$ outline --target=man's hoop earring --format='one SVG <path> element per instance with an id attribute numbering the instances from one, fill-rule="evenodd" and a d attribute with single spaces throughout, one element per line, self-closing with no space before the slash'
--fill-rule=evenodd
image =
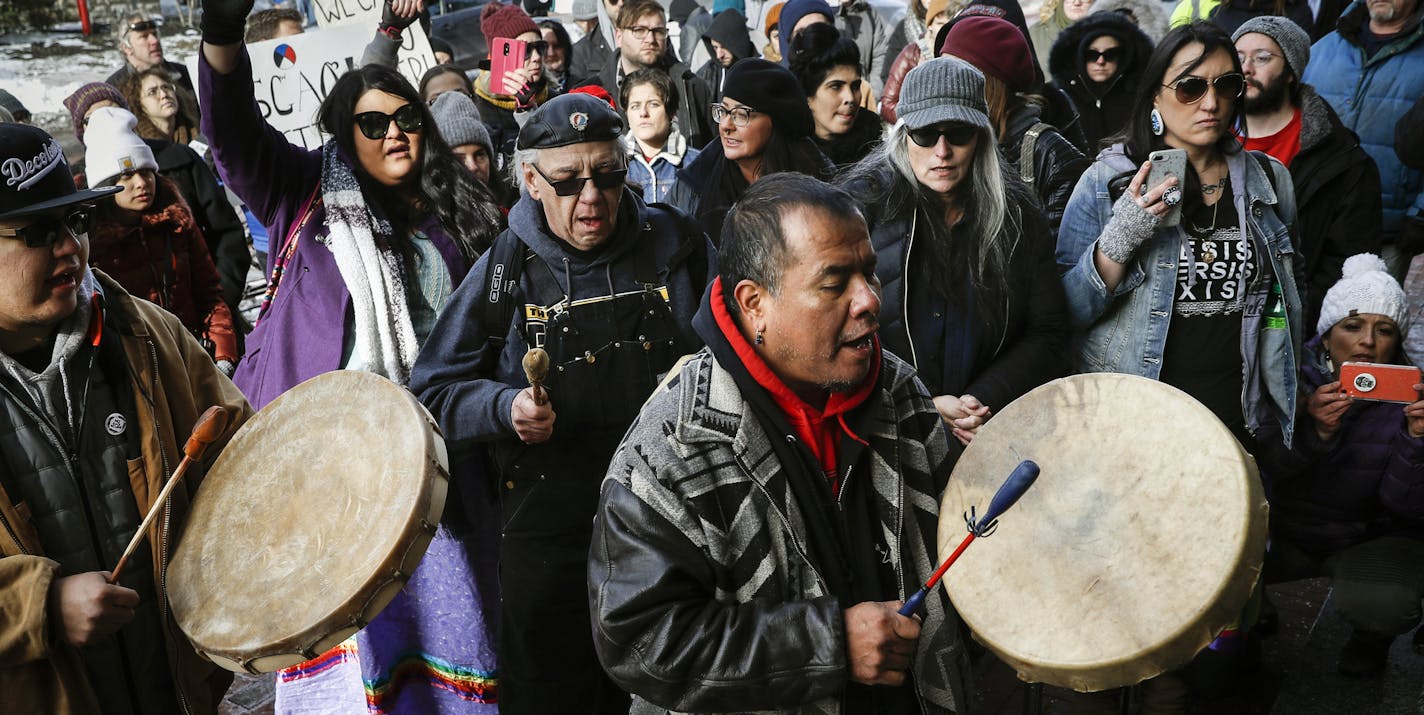
<path id="1" fill-rule="evenodd" d="M 1162 136 L 1165 131 L 1165 126 L 1163 118 L 1158 109 L 1153 108 L 1150 113 L 1150 122 L 1151 132 L 1156 136 Z"/>
<path id="2" fill-rule="evenodd" d="M 763 333 L 759 330 L 755 337 L 755 345 L 764 345 L 765 342 Z"/>

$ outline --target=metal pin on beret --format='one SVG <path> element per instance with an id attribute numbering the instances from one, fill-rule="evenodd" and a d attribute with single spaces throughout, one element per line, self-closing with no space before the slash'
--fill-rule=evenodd
<path id="1" fill-rule="evenodd" d="M 565 94 L 548 101 L 537 109 L 520 130 L 517 140 L 517 148 L 521 150 L 552 148 L 587 142 L 613 141 L 620 139 L 624 126 L 621 116 L 604 101 L 584 94 Z"/>

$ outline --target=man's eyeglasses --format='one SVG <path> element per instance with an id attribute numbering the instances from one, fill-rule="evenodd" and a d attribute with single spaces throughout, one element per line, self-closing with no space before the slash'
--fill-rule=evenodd
<path id="1" fill-rule="evenodd" d="M 624 28 L 624 31 L 631 33 L 633 37 L 640 41 L 645 40 L 651 32 L 655 39 L 660 41 L 667 38 L 669 31 L 667 27 L 659 27 L 635 26 L 634 27 Z"/>
<path id="2" fill-rule="evenodd" d="M 406 104 L 391 114 L 376 111 L 364 112 L 355 115 L 354 119 L 361 133 L 370 140 L 381 140 L 387 136 L 390 124 L 393 120 L 397 127 L 403 132 L 419 132 L 423 127 L 423 117 L 418 107 L 413 104 Z"/>
<path id="3" fill-rule="evenodd" d="M 929 148 L 937 145 L 940 137 L 944 137 L 951 146 L 964 146 L 973 142 L 977 136 L 979 130 L 972 125 L 960 124 L 940 124 L 909 130 L 909 137 L 916 144 L 921 147 Z"/>
<path id="4" fill-rule="evenodd" d="M 1233 99 L 1238 98 L 1243 94 L 1245 87 L 1245 81 L 1244 76 L 1238 73 L 1228 73 L 1219 76 L 1209 81 L 1205 78 L 1192 76 L 1180 79 L 1173 84 L 1163 86 L 1173 89 L 1178 102 L 1184 104 L 1193 104 L 1201 100 L 1205 95 L 1209 86 L 1214 86 L 1219 97 Z"/>
<path id="5" fill-rule="evenodd" d="M 1237 53 L 1238 58 L 1243 67 L 1250 66 L 1257 68 L 1263 67 L 1271 63 L 1272 60 L 1281 55 L 1264 50 L 1259 50 L 1249 54 L 1241 52 Z"/>
<path id="6" fill-rule="evenodd" d="M 1096 62 L 1100 59 L 1105 62 L 1110 63 L 1114 63 L 1119 60 L 1121 53 L 1121 47 L 1115 47 L 1100 51 L 1090 48 L 1085 50 L 1084 57 L 1086 64 L 1092 64 Z"/>
<path id="7" fill-rule="evenodd" d="M 586 182 L 592 181 L 596 189 L 603 190 L 611 189 L 623 185 L 627 173 L 626 169 L 591 174 L 591 176 L 579 177 L 557 181 L 552 179 L 535 164 L 530 163 L 536 172 L 554 189 L 555 194 L 562 197 L 573 196 L 581 193 Z"/>
<path id="8" fill-rule="evenodd" d="M 18 229 L 0 229 L 0 238 L 21 239 L 28 248 L 48 248 L 70 237 L 77 238 L 88 233 L 93 223 L 93 214 L 86 206 L 70 211 L 60 216 L 46 216 L 25 227 Z"/>
<path id="9" fill-rule="evenodd" d="M 159 24 L 154 21 L 148 20 L 131 23 L 127 27 L 127 32 L 131 33 L 135 32 L 140 33 L 154 32 L 158 30 Z"/>
<path id="10" fill-rule="evenodd" d="M 744 106 L 729 108 L 721 104 L 715 103 L 710 105 L 712 120 L 719 126 L 726 118 L 730 117 L 734 126 L 739 127 L 746 127 L 750 122 L 752 117 L 759 113 L 755 110 Z"/>

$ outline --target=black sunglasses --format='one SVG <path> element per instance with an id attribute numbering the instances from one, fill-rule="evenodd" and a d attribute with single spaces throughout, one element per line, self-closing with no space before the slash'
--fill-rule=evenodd
<path id="1" fill-rule="evenodd" d="M 1243 93 L 1245 88 L 1245 80 L 1243 75 L 1238 73 L 1228 73 L 1219 76 L 1209 82 L 1206 78 L 1191 76 L 1180 79 L 1173 84 L 1164 86 L 1174 90 L 1177 101 L 1183 104 L 1193 104 L 1201 100 L 1205 95 L 1209 85 L 1214 87 L 1219 97 L 1235 99 L 1240 97 Z"/>
<path id="2" fill-rule="evenodd" d="M 1084 55 L 1085 63 L 1092 64 L 1101 59 L 1105 62 L 1112 63 L 1117 62 L 1121 53 L 1121 47 L 1115 47 L 1100 51 L 1090 48 L 1085 50 Z"/>
<path id="3" fill-rule="evenodd" d="M 50 215 L 42 218 L 29 225 L 19 229 L 0 229 L 0 238 L 15 238 L 23 240 L 28 248 L 48 248 L 70 237 L 78 238 L 88 233 L 93 225 L 93 214 L 86 206 L 70 211 L 61 216 Z"/>
<path id="4" fill-rule="evenodd" d="M 526 59 L 536 55 L 541 56 L 548 51 L 549 42 L 542 40 L 528 42 L 526 48 Z"/>
<path id="5" fill-rule="evenodd" d="M 576 195 L 582 192 L 585 183 L 591 180 L 596 188 L 602 190 L 614 188 L 622 185 L 628 172 L 626 169 L 607 172 L 596 173 L 586 177 L 579 177 L 557 181 L 553 180 L 536 165 L 531 163 L 536 172 L 554 189 L 556 195 L 564 197 Z"/>
<path id="6" fill-rule="evenodd" d="M 909 135 L 912 141 L 919 146 L 927 148 L 935 146 L 941 137 L 945 138 L 951 146 L 964 146 L 973 142 L 978 134 L 978 128 L 971 125 L 961 124 L 939 124 L 910 130 Z"/>
<path id="7" fill-rule="evenodd" d="M 416 104 L 406 104 L 391 114 L 376 111 L 364 112 L 355 115 L 354 119 L 361 133 L 367 138 L 373 140 L 381 140 L 387 136 L 390 124 L 393 120 L 397 127 L 404 132 L 419 132 L 423 127 L 423 116 Z"/>
<path id="8" fill-rule="evenodd" d="M 127 32 L 143 32 L 156 31 L 159 27 L 157 23 L 153 21 L 140 21 L 129 24 L 127 28 Z"/>

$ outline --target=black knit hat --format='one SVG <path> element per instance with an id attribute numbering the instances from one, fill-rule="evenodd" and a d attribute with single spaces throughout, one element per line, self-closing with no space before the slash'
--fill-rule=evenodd
<path id="1" fill-rule="evenodd" d="M 814 121 L 800 84 L 790 70 L 783 66 L 761 58 L 747 58 L 732 65 L 724 80 L 723 95 L 771 117 L 774 127 L 780 132 L 795 137 L 810 137 L 814 130 Z"/>

